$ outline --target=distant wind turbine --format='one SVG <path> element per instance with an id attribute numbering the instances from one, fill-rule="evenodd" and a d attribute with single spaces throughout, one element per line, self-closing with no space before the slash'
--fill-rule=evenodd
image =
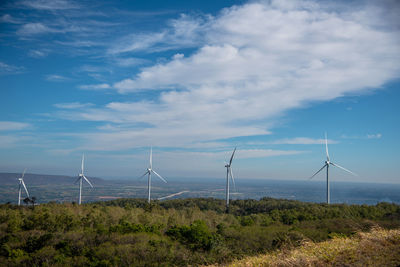
<path id="1" fill-rule="evenodd" d="M 234 186 L 235 188 L 235 183 L 233 175 L 231 166 L 232 162 L 236 150 L 236 146 L 232 154 L 228 165 L 227 163 L 225 166 L 227 168 L 226 185 L 226 207 L 228 210 L 229 206 L 229 193 L 230 195 L 229 188 L 229 184 L 230 186 L 229 180 L 229 176 L 230 176 Z"/>
<path id="2" fill-rule="evenodd" d="M 79 180 L 79 205 L 81 204 L 82 190 L 82 184 L 84 179 L 93 189 L 93 186 L 84 174 L 84 153 L 82 156 L 81 168 L 81 172 L 78 176 L 77 180 L 75 182 L 76 184 Z"/>
<path id="3" fill-rule="evenodd" d="M 328 152 L 328 148 L 327 135 L 325 132 L 325 141 L 326 155 L 327 159 L 325 162 L 325 163 L 322 168 L 318 170 L 315 174 L 310 177 L 309 179 L 311 179 L 320 172 L 326 167 L 326 198 L 327 204 L 330 204 L 330 198 L 329 179 L 329 166 L 332 165 L 341 169 L 355 176 L 357 176 L 358 175 L 354 173 L 349 170 L 334 163 L 330 161 L 329 153 Z"/>
<path id="4" fill-rule="evenodd" d="M 153 173 L 160 178 L 163 182 L 167 183 L 168 182 L 155 171 L 152 168 L 152 149 L 151 147 L 150 153 L 149 164 L 149 168 L 147 168 L 147 170 L 140 178 L 144 177 L 144 176 L 148 175 L 148 203 L 150 203 L 151 199 L 151 173 Z"/>
<path id="5" fill-rule="evenodd" d="M 23 179 L 26 171 L 26 168 L 23 172 L 21 177 L 19 178 L 18 179 L 19 183 L 18 198 L 18 206 L 20 206 L 22 189 L 22 185 L 24 188 L 27 196 L 29 199 L 29 194 Z"/>

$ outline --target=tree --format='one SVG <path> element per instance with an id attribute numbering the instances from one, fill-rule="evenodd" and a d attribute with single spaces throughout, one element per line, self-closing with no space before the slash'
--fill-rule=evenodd
<path id="1" fill-rule="evenodd" d="M 23 201 L 27 206 L 30 202 L 31 201 L 29 197 L 26 197 Z"/>

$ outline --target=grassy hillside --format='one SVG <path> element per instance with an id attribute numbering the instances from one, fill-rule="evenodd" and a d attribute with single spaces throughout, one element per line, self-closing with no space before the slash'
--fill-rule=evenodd
<path id="1" fill-rule="evenodd" d="M 287 249 L 282 249 L 278 251 L 260 256 L 249 257 L 231 263 L 225 266 L 237 267 L 242 266 L 269 266 L 273 267 L 278 266 L 302 266 L 391 266 L 400 266 L 400 230 L 387 230 L 376 228 L 369 232 L 365 233 L 361 232 L 351 237 L 335 237 L 331 240 L 318 243 L 310 241 L 306 241 L 298 248 L 289 250 Z"/>
<path id="2" fill-rule="evenodd" d="M 400 205 L 383 203 L 374 206 L 358 205 L 331 205 L 265 198 L 260 200 L 235 200 L 231 202 L 231 209 L 229 214 L 225 212 L 224 201 L 217 199 L 185 199 L 154 202 L 149 206 L 144 199 L 122 199 L 81 205 L 49 203 L 33 207 L 9 205 L 0 205 L 0 264 L 4 266 L 165 266 L 202 265 L 228 263 L 242 258 L 300 246 L 306 240 L 310 242 L 319 242 L 336 238 L 338 236 L 349 237 L 360 231 L 367 231 L 375 227 L 390 229 L 400 228 Z"/>

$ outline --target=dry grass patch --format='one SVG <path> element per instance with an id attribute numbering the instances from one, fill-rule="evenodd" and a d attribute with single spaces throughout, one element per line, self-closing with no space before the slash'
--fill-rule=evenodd
<path id="1" fill-rule="evenodd" d="M 387 230 L 376 228 L 369 232 L 365 233 L 361 232 L 350 238 L 340 237 L 336 237 L 330 240 L 318 243 L 314 243 L 310 241 L 306 241 L 298 248 L 289 250 L 285 249 L 275 252 L 259 256 L 245 258 L 223 266 L 318 266 L 400 266 L 400 229 L 392 230 Z"/>

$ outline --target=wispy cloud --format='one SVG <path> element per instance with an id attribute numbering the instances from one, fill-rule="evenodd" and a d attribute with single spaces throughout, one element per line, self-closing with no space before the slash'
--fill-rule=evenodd
<path id="1" fill-rule="evenodd" d="M 61 109 L 79 109 L 86 108 L 94 106 L 94 104 L 92 103 L 85 103 L 75 102 L 72 102 L 68 103 L 62 103 L 54 104 L 54 107 Z"/>
<path id="2" fill-rule="evenodd" d="M 367 134 L 367 139 L 379 139 L 383 136 L 382 135 L 381 133 L 376 133 L 378 134 Z"/>
<path id="3" fill-rule="evenodd" d="M 268 143 L 271 144 L 281 144 L 300 145 L 306 145 L 321 144 L 325 144 L 325 139 L 315 139 L 304 137 L 298 137 L 294 138 L 289 138 L 281 139 L 270 142 Z M 328 143 L 333 144 L 339 143 L 336 141 L 328 139 Z"/>
<path id="4" fill-rule="evenodd" d="M 111 47 L 108 52 L 111 54 L 115 54 L 138 51 L 151 52 L 169 50 L 177 48 L 190 47 L 194 47 L 200 44 L 200 43 L 203 38 L 202 32 L 205 26 L 205 22 L 203 18 L 187 16 L 183 14 L 179 19 L 171 20 L 169 24 L 170 27 L 160 32 L 152 33 L 132 34 L 122 38 L 117 42 L 117 44 Z"/>
<path id="5" fill-rule="evenodd" d="M 9 14 L 5 14 L 0 17 L 0 22 L 7 23 L 15 24 L 19 24 L 23 23 L 22 20 L 15 18 Z"/>
<path id="6" fill-rule="evenodd" d="M 43 58 L 47 56 L 48 55 L 48 51 L 36 50 L 30 50 L 28 53 L 29 56 L 35 58 Z"/>
<path id="7" fill-rule="evenodd" d="M 51 33 L 56 33 L 61 31 L 47 26 L 42 23 L 26 23 L 28 24 L 24 24 L 17 32 L 18 35 L 26 36 L 42 34 Z"/>
<path id="8" fill-rule="evenodd" d="M 11 131 L 22 130 L 31 127 L 31 124 L 27 123 L 16 122 L 10 121 L 0 121 L 0 131 Z"/>
<path id="9" fill-rule="evenodd" d="M 375 133 L 377 134 L 372 134 L 356 135 L 349 135 L 345 134 L 341 135 L 341 138 L 346 139 L 378 139 L 382 138 L 382 134 L 380 133 Z"/>
<path id="10" fill-rule="evenodd" d="M 136 66 L 148 63 L 150 63 L 150 61 L 145 59 L 140 58 L 136 58 L 133 57 L 129 58 L 115 58 L 114 61 L 115 61 L 117 65 L 124 67 L 129 67 Z"/>
<path id="11" fill-rule="evenodd" d="M 5 63 L 0 61 L 0 75 L 18 74 L 24 71 L 24 68 L 22 67 L 11 65 Z"/>
<path id="12" fill-rule="evenodd" d="M 64 0 L 29 0 L 27 1 L 22 1 L 21 3 L 27 7 L 35 9 L 44 10 L 49 10 L 49 11 L 53 10 L 57 10 L 76 9 L 81 7 L 76 3 L 76 2 Z"/>
<path id="13" fill-rule="evenodd" d="M 79 86 L 80 89 L 87 90 L 100 90 L 111 89 L 111 86 L 109 84 L 103 83 L 101 84 L 84 85 Z"/>
<path id="14" fill-rule="evenodd" d="M 70 80 L 70 78 L 60 75 L 56 74 L 46 75 L 46 80 L 54 82 L 61 82 Z"/>

